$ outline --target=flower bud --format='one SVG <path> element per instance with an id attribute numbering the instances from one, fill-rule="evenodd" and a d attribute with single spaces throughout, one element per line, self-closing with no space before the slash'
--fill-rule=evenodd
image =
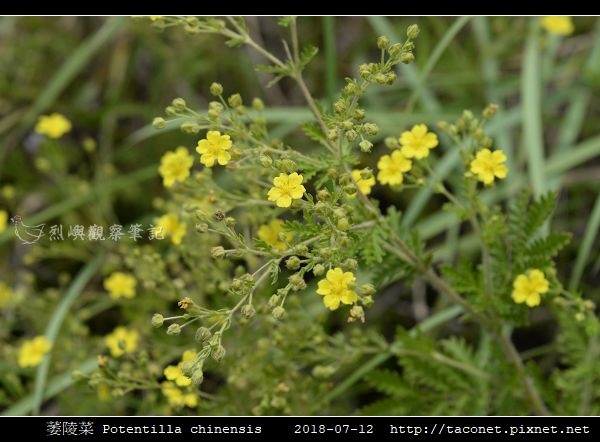
<path id="1" fill-rule="evenodd" d="M 272 308 L 278 305 L 281 299 L 279 295 L 274 294 L 274 295 L 271 296 L 268 302 L 268 306 Z"/>
<path id="2" fill-rule="evenodd" d="M 198 386 L 202 384 L 203 380 L 203 371 L 202 369 L 198 369 L 194 371 L 191 377 L 191 378 L 193 385 Z"/>
<path id="3" fill-rule="evenodd" d="M 350 226 L 349 222 L 347 218 L 343 217 L 344 218 L 340 218 L 337 222 L 337 228 L 343 231 L 347 231 L 348 230 Z"/>
<path id="4" fill-rule="evenodd" d="M 220 258 L 225 256 L 225 249 L 221 246 L 216 246 L 211 248 L 211 253 L 212 257 L 216 258 Z"/>
<path id="5" fill-rule="evenodd" d="M 259 158 L 259 160 L 262 166 L 265 167 L 270 167 L 273 163 L 273 162 L 272 158 L 266 155 L 261 155 Z"/>
<path id="6" fill-rule="evenodd" d="M 219 83 L 213 82 L 210 86 L 210 93 L 214 96 L 220 96 L 223 92 L 223 88 L 221 84 Z"/>
<path id="7" fill-rule="evenodd" d="M 186 101 L 182 98 L 178 98 L 180 97 L 173 99 L 172 104 L 173 107 L 178 111 L 184 111 L 186 108 Z"/>
<path id="8" fill-rule="evenodd" d="M 296 256 L 292 256 L 286 260 L 286 267 L 291 270 L 298 270 L 301 264 L 300 259 Z"/>
<path id="9" fill-rule="evenodd" d="M 419 33 L 419 28 L 417 24 L 411 24 L 407 29 L 407 37 L 412 40 L 416 39 L 418 37 Z"/>
<path id="10" fill-rule="evenodd" d="M 316 264 L 313 268 L 313 270 L 312 271 L 315 276 L 320 276 L 324 274 L 325 272 L 325 266 L 322 264 Z"/>
<path id="11" fill-rule="evenodd" d="M 247 304 L 242 307 L 240 312 L 242 316 L 246 319 L 250 319 L 255 315 L 256 311 L 255 309 L 251 304 Z"/>
<path id="12" fill-rule="evenodd" d="M 158 313 L 155 313 L 152 317 L 151 322 L 152 326 L 156 328 L 158 328 L 162 326 L 164 322 L 164 316 Z"/>
<path id="13" fill-rule="evenodd" d="M 155 117 L 153 120 L 152 124 L 155 129 L 161 129 L 165 127 L 165 122 L 164 118 L 160 117 Z"/>
<path id="14" fill-rule="evenodd" d="M 404 64 L 410 64 L 415 58 L 412 52 L 403 52 L 400 57 L 400 61 Z"/>
<path id="15" fill-rule="evenodd" d="M 373 146 L 373 145 L 370 141 L 366 140 L 362 140 L 359 144 L 361 151 L 366 153 L 370 152 Z"/>
<path id="16" fill-rule="evenodd" d="M 181 326 L 178 324 L 174 323 L 169 326 L 167 330 L 167 334 L 170 335 L 176 336 L 180 334 L 181 332 Z"/>
<path id="17" fill-rule="evenodd" d="M 234 108 L 237 108 L 242 105 L 242 99 L 240 94 L 238 93 L 237 93 L 228 97 L 228 101 L 227 99 L 229 105 Z"/>
<path id="18" fill-rule="evenodd" d="M 388 52 L 391 57 L 396 57 L 400 55 L 402 51 L 402 46 L 400 43 L 396 43 L 388 47 Z"/>
<path id="19" fill-rule="evenodd" d="M 252 108 L 257 111 L 261 111 L 264 109 L 264 105 L 263 101 L 259 98 L 254 98 L 252 102 Z"/>
<path id="20" fill-rule="evenodd" d="M 285 309 L 279 305 L 272 310 L 272 316 L 276 319 L 281 319 L 285 313 Z"/>
<path id="21" fill-rule="evenodd" d="M 209 340 L 212 334 L 211 334 L 210 330 L 206 327 L 202 326 L 197 329 L 195 335 L 195 340 L 199 343 L 204 343 L 204 342 Z"/>
<path id="22" fill-rule="evenodd" d="M 218 362 L 222 360 L 226 353 L 226 349 L 221 345 L 218 345 L 211 353 L 212 358 L 216 361 Z"/>
<path id="23" fill-rule="evenodd" d="M 379 36 L 377 39 L 377 47 L 380 49 L 386 49 L 389 44 L 390 43 L 388 38 L 385 36 Z"/>

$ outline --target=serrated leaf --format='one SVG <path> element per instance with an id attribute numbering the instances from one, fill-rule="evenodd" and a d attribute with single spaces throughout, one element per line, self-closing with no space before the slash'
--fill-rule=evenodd
<path id="1" fill-rule="evenodd" d="M 525 225 L 525 234 L 529 237 L 533 236 L 536 232 L 545 222 L 549 218 L 556 206 L 556 192 L 550 192 L 541 196 L 530 205 L 527 211 L 527 215 Z"/>
<path id="2" fill-rule="evenodd" d="M 372 403 L 360 409 L 359 414 L 364 416 L 395 415 L 402 415 L 406 414 L 404 403 L 396 398 L 386 398 Z"/>
<path id="3" fill-rule="evenodd" d="M 360 250 L 361 256 L 367 266 L 372 266 L 375 264 L 381 263 L 385 253 L 383 247 L 385 240 L 385 232 L 381 227 L 376 225 L 371 229 L 364 232 L 361 241 L 362 249 Z"/>
<path id="4" fill-rule="evenodd" d="M 526 251 L 526 254 L 533 257 L 538 256 L 548 256 L 553 257 L 557 255 L 559 251 L 569 243 L 572 235 L 566 232 L 554 232 L 556 233 L 551 233 L 547 236 L 533 241 Z"/>
<path id="5" fill-rule="evenodd" d="M 314 57 L 318 52 L 318 48 L 314 46 L 310 45 L 303 48 L 300 55 L 299 66 L 300 64 L 300 69 L 303 69 Z"/>
<path id="6" fill-rule="evenodd" d="M 473 294 L 478 293 L 481 289 L 480 283 L 478 279 L 471 263 L 467 258 L 463 257 L 455 266 L 442 266 L 441 270 L 444 277 L 459 294 Z"/>
<path id="7" fill-rule="evenodd" d="M 233 37 L 225 41 L 226 46 L 233 48 L 238 47 L 244 45 L 246 41 L 245 38 L 241 37 Z"/>
<path id="8" fill-rule="evenodd" d="M 302 127 L 303 132 L 311 139 L 314 141 L 320 142 L 325 141 L 325 137 L 320 127 L 317 123 L 311 122 L 309 123 L 305 123 Z"/>
<path id="9" fill-rule="evenodd" d="M 411 390 L 401 376 L 396 372 L 388 370 L 374 370 L 366 375 L 365 380 L 375 389 L 380 392 L 395 396 L 402 396 L 408 394 L 410 394 Z"/>

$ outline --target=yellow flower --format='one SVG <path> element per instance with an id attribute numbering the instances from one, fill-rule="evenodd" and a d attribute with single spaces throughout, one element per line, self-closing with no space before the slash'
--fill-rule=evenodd
<path id="1" fill-rule="evenodd" d="M 283 221 L 279 219 L 273 219 L 267 224 L 260 226 L 257 233 L 259 238 L 272 247 L 281 250 L 286 250 L 286 243 L 278 238 L 282 232 L 285 238 L 289 243 L 293 237 L 293 233 L 285 231 L 283 228 Z"/>
<path id="2" fill-rule="evenodd" d="M 377 178 L 381 184 L 398 185 L 402 184 L 403 180 L 403 173 L 409 171 L 412 166 L 412 162 L 406 158 L 400 150 L 396 150 L 390 155 L 385 155 L 380 158 L 378 162 L 378 167 L 379 171 Z"/>
<path id="3" fill-rule="evenodd" d="M 156 226 L 162 229 L 162 234 L 166 234 L 171 236 L 171 242 L 175 245 L 181 244 L 182 240 L 186 233 L 186 225 L 178 220 L 177 216 L 174 214 L 166 214 L 156 220 Z"/>
<path id="4" fill-rule="evenodd" d="M 120 326 L 115 328 L 111 334 L 105 336 L 105 343 L 113 357 L 120 357 L 126 353 L 130 353 L 136 350 L 138 345 L 139 335 L 136 330 L 130 330 L 122 326 Z"/>
<path id="5" fill-rule="evenodd" d="M 190 168 L 192 167 L 194 160 L 185 147 L 181 146 L 174 151 L 169 151 L 164 154 L 161 159 L 161 163 L 158 171 L 163 178 L 163 183 L 165 187 L 170 188 L 177 182 L 183 182 L 190 174 Z"/>
<path id="6" fill-rule="evenodd" d="M 438 138 L 436 134 L 428 131 L 427 126 L 423 124 L 413 125 L 413 128 L 409 131 L 404 131 L 401 135 L 399 139 L 401 146 L 402 154 L 407 158 L 423 159 L 429 155 L 429 150 L 438 146 Z"/>
<path id="7" fill-rule="evenodd" d="M 54 113 L 50 115 L 43 115 L 38 118 L 38 121 L 35 127 L 35 131 L 40 134 L 48 136 L 50 138 L 58 139 L 71 130 L 72 126 L 70 121 L 62 115 L 58 113 Z"/>
<path id="8" fill-rule="evenodd" d="M 208 167 L 213 167 L 216 159 L 219 165 L 226 165 L 231 158 L 231 155 L 227 152 L 232 146 L 232 142 L 229 135 L 223 135 L 218 131 L 208 131 L 205 139 L 199 140 L 196 151 L 201 154 L 200 161 Z"/>
<path id="9" fill-rule="evenodd" d="M 0 233 L 4 232 L 6 229 L 7 228 L 8 214 L 6 211 L 2 210 L 0 210 Z"/>
<path id="10" fill-rule="evenodd" d="M 153 21 L 157 21 L 162 19 L 164 17 L 162 16 L 150 16 L 150 20 Z"/>
<path id="11" fill-rule="evenodd" d="M 133 298 L 136 294 L 135 290 L 137 282 L 134 276 L 123 272 L 115 272 L 105 279 L 103 285 L 113 299 L 126 298 Z"/>
<path id="12" fill-rule="evenodd" d="M 0 281 L 0 309 L 9 306 L 13 299 L 13 293 L 10 287 L 5 284 L 4 282 Z"/>
<path id="13" fill-rule="evenodd" d="M 340 303 L 347 304 L 351 304 L 357 301 L 357 294 L 353 291 L 355 278 L 352 272 L 343 272 L 342 268 L 337 267 L 329 270 L 326 275 L 326 279 L 323 279 L 318 282 L 317 294 L 325 296 L 323 300 L 325 306 L 331 310 L 335 310 L 339 307 Z"/>
<path id="14" fill-rule="evenodd" d="M 175 381 L 175 385 L 182 387 L 189 386 L 192 382 L 190 377 L 184 375 L 182 370 L 180 364 L 176 366 L 174 365 L 170 365 L 165 368 L 163 372 L 167 380 L 171 381 Z"/>
<path id="15" fill-rule="evenodd" d="M 502 150 L 497 150 L 493 152 L 488 149 L 482 149 L 476 153 L 476 158 L 470 162 L 470 171 L 477 176 L 478 180 L 489 186 L 494 182 L 495 178 L 503 179 L 507 177 L 508 169 L 504 163 L 506 161 L 506 157 Z"/>
<path id="16" fill-rule="evenodd" d="M 295 172 L 291 174 L 281 173 L 273 179 L 274 187 L 271 188 L 268 193 L 268 201 L 275 201 L 278 207 L 290 207 L 293 199 L 301 199 L 306 189 L 301 183 L 303 182 L 303 176 Z"/>
<path id="17" fill-rule="evenodd" d="M 52 348 L 52 344 L 45 336 L 38 336 L 30 340 L 25 341 L 21 346 L 18 356 L 18 365 L 23 368 L 28 367 L 36 367 L 41 363 L 44 357 Z"/>
<path id="18" fill-rule="evenodd" d="M 161 384 L 162 388 L 161 389 L 163 395 L 167 398 L 168 404 L 176 408 L 179 408 L 185 406 L 192 408 L 196 407 L 198 403 L 198 399 L 196 394 L 192 392 L 188 393 L 185 393 L 172 382 L 166 381 Z"/>
<path id="19" fill-rule="evenodd" d="M 197 354 L 195 351 L 191 350 L 185 350 L 182 356 L 181 362 L 188 362 L 194 360 Z"/>
<path id="20" fill-rule="evenodd" d="M 519 304 L 525 302 L 530 307 L 534 307 L 540 304 L 541 300 L 541 295 L 547 292 L 549 288 L 549 283 L 546 279 L 542 271 L 535 269 L 531 269 L 524 274 L 518 275 L 513 284 L 512 300 Z"/>
<path id="21" fill-rule="evenodd" d="M 544 29 L 549 33 L 561 36 L 566 36 L 571 35 L 574 31 L 574 26 L 571 17 L 567 16 L 546 16 L 541 19 L 541 24 Z"/>
<path id="22" fill-rule="evenodd" d="M 356 183 L 357 186 L 362 194 L 367 195 L 371 193 L 371 189 L 375 184 L 375 178 L 373 177 L 366 179 L 362 178 L 361 173 L 362 171 L 356 169 L 352 171 L 352 177 Z"/>

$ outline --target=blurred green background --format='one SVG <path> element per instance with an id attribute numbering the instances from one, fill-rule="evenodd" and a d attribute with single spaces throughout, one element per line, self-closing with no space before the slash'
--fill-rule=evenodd
<path id="1" fill-rule="evenodd" d="M 172 124 L 157 132 L 150 124 L 176 96 L 185 98 L 191 108 L 204 109 L 211 99 L 208 87 L 214 80 L 223 84 L 227 94 L 238 92 L 248 101 L 257 95 L 268 104 L 265 113 L 274 136 L 286 137 L 293 147 L 309 142 L 298 128 L 312 116 L 293 84 L 285 80 L 268 89 L 269 75 L 254 72 L 254 66 L 265 61 L 247 49 L 227 49 L 219 37 L 186 34 L 180 29 L 157 30 L 150 21 L 119 17 L 0 17 L 0 210 L 23 216 L 27 224 L 126 224 L 151 220 L 156 213 L 152 204 L 166 195 L 157 171 L 161 154 L 181 144 L 192 148 L 189 137 Z M 563 38 L 545 32 L 533 17 L 393 17 L 306 17 L 298 20 L 302 42 L 320 47 L 320 53 L 306 71 L 308 86 L 325 107 L 331 104 L 345 76 L 355 75 L 358 65 L 378 57 L 375 38 L 385 34 L 393 42 L 403 40 L 403 30 L 412 22 L 421 26 L 413 64 L 400 67 L 395 86 L 370 90 L 364 105 L 371 119 L 381 127 L 379 138 L 397 135 L 413 123 L 426 123 L 432 128 L 441 120 L 453 121 L 467 108 L 479 113 L 489 102 L 501 106 L 489 129 L 496 145 L 508 154 L 510 173 L 504 185 L 484 192 L 488 202 L 505 202 L 529 187 L 537 195 L 556 189 L 560 198 L 552 226 L 575 234 L 570 245 L 559 257 L 560 276 L 570 288 L 578 288 L 598 304 L 600 300 L 600 257 L 598 253 L 600 217 L 600 23 L 595 17 L 575 17 L 575 33 Z M 0 236 L 0 279 L 15 287 L 26 282 L 40 289 L 63 285 L 99 252 L 95 244 L 66 242 L 48 247 L 27 247 L 17 242 L 9 226 Z M 405 225 L 415 225 L 436 251 L 436 259 L 452 260 L 476 247 L 475 239 L 461 234 L 455 215 L 439 210 L 444 200 L 427 188 L 398 194 L 379 187 L 373 194 L 385 204 L 396 204 L 404 213 Z M 44 141 L 33 129 L 39 115 L 60 112 L 73 122 L 73 130 L 62 139 Z M 247 17 L 252 34 L 276 54 L 282 54 L 282 31 L 273 18 Z M 437 175 L 446 177 L 460 161 L 448 138 L 441 138 Z M 364 160 L 373 167 L 385 147 L 377 142 L 375 153 Z M 391 306 L 384 298 L 373 310 L 375 319 Z M 406 307 L 397 300 L 390 310 L 405 315 Z M 19 336 L 19 331 L 1 330 L 6 341 Z M 47 300 L 32 300 L 32 309 L 41 308 Z M 523 346 L 534 346 L 536 339 L 531 333 Z"/>

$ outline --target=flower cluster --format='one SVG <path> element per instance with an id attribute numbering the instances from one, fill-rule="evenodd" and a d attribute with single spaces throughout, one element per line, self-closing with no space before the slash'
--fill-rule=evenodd
<path id="1" fill-rule="evenodd" d="M 176 365 L 169 365 L 163 371 L 166 381 L 161 384 L 161 390 L 170 405 L 176 408 L 180 408 L 184 406 L 192 408 L 197 406 L 197 395 L 192 389 L 192 378 L 184 374 L 184 369 L 187 363 L 191 363 L 196 359 L 197 353 L 191 350 L 186 350 L 183 354 L 180 362 Z"/>

